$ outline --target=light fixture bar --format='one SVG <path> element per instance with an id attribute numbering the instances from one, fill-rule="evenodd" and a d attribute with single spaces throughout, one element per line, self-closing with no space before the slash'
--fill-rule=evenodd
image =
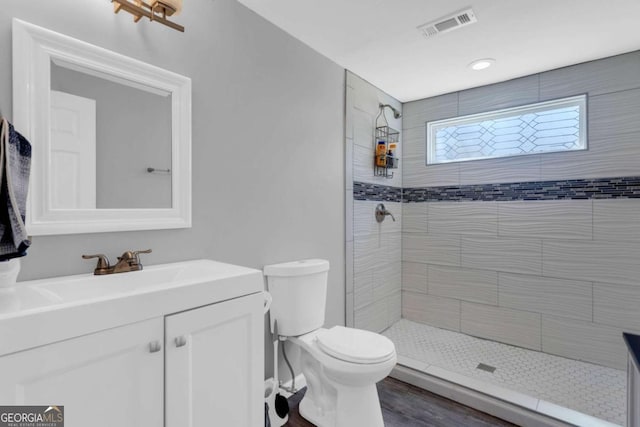
<path id="1" fill-rule="evenodd" d="M 134 15 L 134 22 L 138 22 L 143 16 L 148 18 L 152 21 L 155 21 L 181 32 L 184 32 L 184 27 L 168 20 L 164 16 L 154 13 L 153 9 L 147 6 L 144 2 L 140 1 L 138 5 L 127 0 L 111 0 L 114 5 L 114 13 L 118 13 L 121 9 Z"/>

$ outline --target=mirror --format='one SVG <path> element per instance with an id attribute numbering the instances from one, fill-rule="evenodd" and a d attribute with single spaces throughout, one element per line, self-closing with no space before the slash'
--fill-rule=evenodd
<path id="1" fill-rule="evenodd" d="M 100 209 L 171 208 L 171 93 L 143 90 L 96 76 L 86 70 L 77 71 L 51 61 L 50 119 L 50 156 L 52 176 L 56 178 L 50 182 L 53 209 Z"/>
<path id="2" fill-rule="evenodd" d="M 25 22 L 13 19 L 14 125 L 32 142 L 33 154 L 27 213 L 27 230 L 31 235 L 61 234 L 191 227 L 191 82 L 188 78 Z"/>

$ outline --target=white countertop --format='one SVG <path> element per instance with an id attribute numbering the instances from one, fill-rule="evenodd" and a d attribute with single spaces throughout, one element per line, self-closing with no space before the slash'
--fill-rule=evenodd
<path id="1" fill-rule="evenodd" d="M 20 282 L 14 288 L 0 288 L 0 356 L 38 346 L 144 320 L 162 316 L 262 291 L 264 286 L 262 271 L 208 260 L 195 260 L 147 267 L 140 271 L 98 276 L 86 274 Z"/>

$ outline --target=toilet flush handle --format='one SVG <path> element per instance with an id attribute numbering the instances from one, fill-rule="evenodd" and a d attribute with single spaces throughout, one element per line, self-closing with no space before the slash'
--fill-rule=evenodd
<path id="1" fill-rule="evenodd" d="M 263 313 L 266 314 L 270 309 L 273 299 L 271 295 L 268 291 L 263 291 L 264 302 L 263 309 L 264 309 Z"/>

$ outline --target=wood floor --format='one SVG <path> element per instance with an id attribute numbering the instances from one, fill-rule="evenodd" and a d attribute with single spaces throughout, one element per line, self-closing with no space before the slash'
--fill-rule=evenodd
<path id="1" fill-rule="evenodd" d="M 510 423 L 475 410 L 429 392 L 389 377 L 378 384 L 378 391 L 381 403 L 385 427 L 423 427 L 427 426 L 452 427 L 515 426 Z M 285 426 L 296 427 L 314 426 L 302 418 L 298 412 L 298 405 L 304 394 L 304 389 L 289 398 L 290 411 L 289 421 Z M 368 427 L 366 426 L 352 426 L 356 427 Z"/>

